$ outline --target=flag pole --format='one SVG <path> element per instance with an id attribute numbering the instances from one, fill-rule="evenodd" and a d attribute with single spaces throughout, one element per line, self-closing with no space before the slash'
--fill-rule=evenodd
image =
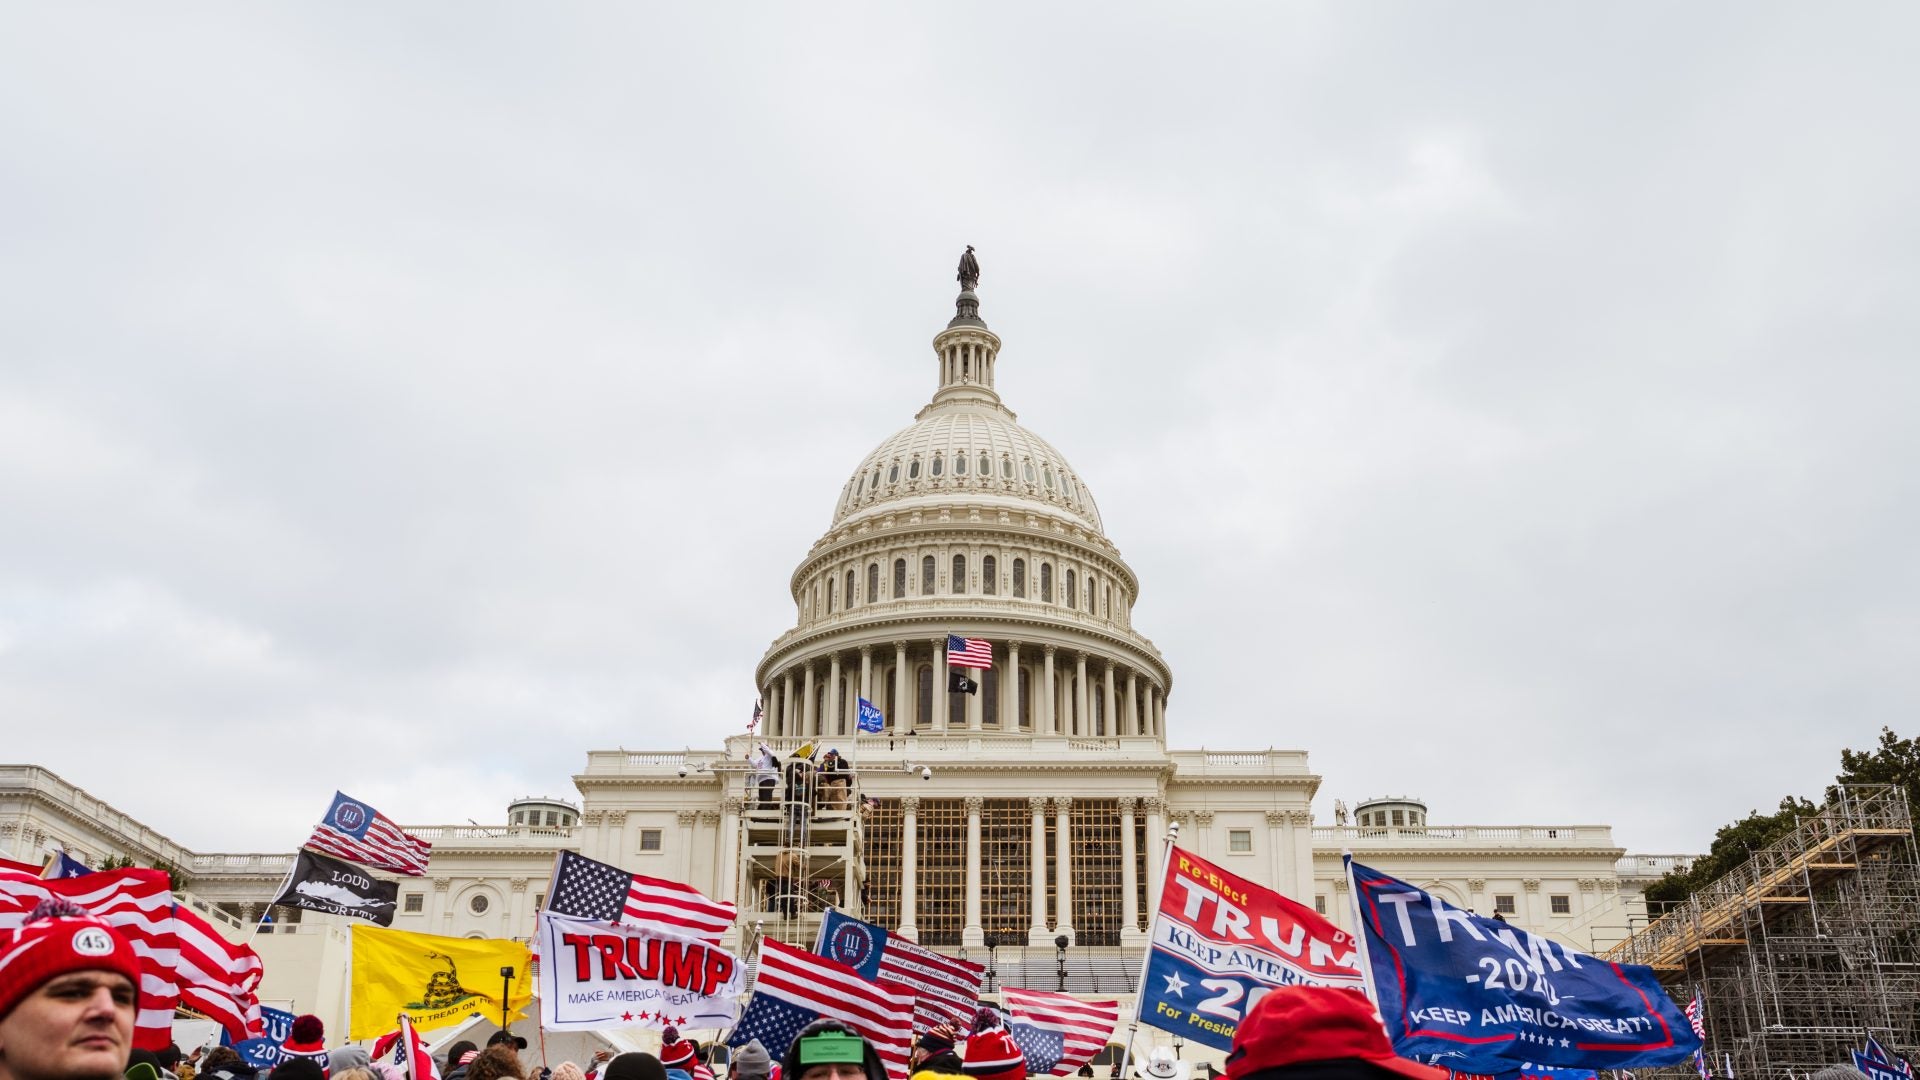
<path id="1" fill-rule="evenodd" d="M 1135 1002 L 1134 1015 L 1128 1026 L 1126 1040 L 1120 1065 L 1121 1080 L 1126 1078 L 1141 1020 L 1146 990 L 1146 983 L 1153 948 L 1152 931 L 1158 922 L 1158 912 L 1152 912 L 1149 924 L 1150 935 L 1144 951 L 1135 988 Z M 1179 831 L 1179 821 L 1169 822 L 1163 844 L 1162 866 L 1163 870 L 1162 891 L 1164 896 L 1166 877 L 1171 874 L 1172 864 L 1171 854 L 1177 842 Z"/>
<path id="2" fill-rule="evenodd" d="M 270 918 L 271 908 L 275 906 L 274 901 L 270 900 L 262 905 L 261 917 L 256 923 L 243 944 L 249 947 L 266 921 Z M 299 865 L 299 856 L 296 855 L 281 886 L 274 893 L 275 900 L 284 893 L 291 883 Z"/>
<path id="3" fill-rule="evenodd" d="M 1359 892 L 1353 871 L 1353 857 L 1350 849 L 1344 849 L 1342 855 L 1351 907 L 1354 918 L 1354 933 L 1360 954 L 1364 989 L 1369 999 L 1378 1007 L 1379 999 L 1372 966 L 1364 912 L 1360 904 Z"/>

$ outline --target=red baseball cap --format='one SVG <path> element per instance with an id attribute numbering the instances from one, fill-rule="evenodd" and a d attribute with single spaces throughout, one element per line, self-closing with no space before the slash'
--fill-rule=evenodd
<path id="1" fill-rule="evenodd" d="M 1291 986 L 1274 989 L 1262 997 L 1237 1028 L 1225 1066 L 1228 1080 L 1239 1080 L 1267 1070 L 1335 1060 L 1357 1060 L 1413 1080 L 1448 1080 L 1448 1070 L 1420 1064 L 1396 1055 L 1370 1001 L 1359 991 L 1331 987 Z"/>

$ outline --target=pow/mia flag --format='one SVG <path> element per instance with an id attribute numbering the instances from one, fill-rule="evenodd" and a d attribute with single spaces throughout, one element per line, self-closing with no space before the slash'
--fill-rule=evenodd
<path id="1" fill-rule="evenodd" d="M 968 677 L 965 670 L 949 670 L 949 693 L 977 694 L 980 685 L 978 681 Z"/>
<path id="2" fill-rule="evenodd" d="M 371 921 L 381 926 L 390 926 L 396 913 L 398 882 L 377 880 L 361 867 L 302 848 L 283 893 L 271 903 L 321 913 L 350 916 Z"/>

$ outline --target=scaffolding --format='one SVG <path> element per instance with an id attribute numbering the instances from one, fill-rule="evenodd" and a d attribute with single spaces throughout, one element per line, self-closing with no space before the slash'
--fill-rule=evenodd
<path id="1" fill-rule="evenodd" d="M 1781 839 L 1640 929 L 1606 955 L 1613 961 L 1650 965 L 1683 1003 L 1698 991 L 1703 1001 L 1707 1057 L 1715 1074 L 1750 1080 L 1787 1080 L 1842 1062 L 1871 1035 L 1902 1057 L 1920 1052 L 1920 872 L 1910 811 L 1903 790 L 1889 786 L 1840 787 L 1836 798 Z M 1691 1065 L 1651 1071 L 1692 1077 Z"/>
<path id="2" fill-rule="evenodd" d="M 829 770 L 803 757 L 783 759 L 776 774 L 745 770 L 743 807 L 740 817 L 740 920 L 758 932 L 787 944 L 812 949 L 825 911 L 831 907 L 859 917 L 865 912 L 864 813 L 856 772 L 849 763 Z"/>

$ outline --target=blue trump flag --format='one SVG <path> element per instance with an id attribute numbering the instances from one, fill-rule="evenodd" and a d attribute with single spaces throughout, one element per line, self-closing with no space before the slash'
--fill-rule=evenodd
<path id="1" fill-rule="evenodd" d="M 281 1046 L 290 1034 L 295 1014 L 262 1006 L 260 1011 L 265 1028 L 264 1036 L 234 1043 L 223 1029 L 220 1040 L 221 1044 L 234 1048 L 248 1065 L 256 1069 L 271 1068 L 279 1063 L 282 1057 Z"/>
<path id="2" fill-rule="evenodd" d="M 880 926 L 862 921 L 834 909 L 828 909 L 824 915 L 815 953 L 854 969 L 864 979 L 877 980 L 881 961 L 888 939 L 888 932 Z"/>
<path id="3" fill-rule="evenodd" d="M 1684 1063 L 1701 1044 L 1650 968 L 1610 963 L 1500 921 L 1475 916 L 1405 883 L 1347 858 L 1372 982 L 1387 1030 L 1397 1053 L 1463 1072 L 1498 1075 L 1526 1066 L 1614 1070 Z"/>
<path id="4" fill-rule="evenodd" d="M 865 698 L 858 698 L 857 731 L 864 733 L 877 733 L 882 731 L 884 727 L 884 716 L 881 711 Z"/>

